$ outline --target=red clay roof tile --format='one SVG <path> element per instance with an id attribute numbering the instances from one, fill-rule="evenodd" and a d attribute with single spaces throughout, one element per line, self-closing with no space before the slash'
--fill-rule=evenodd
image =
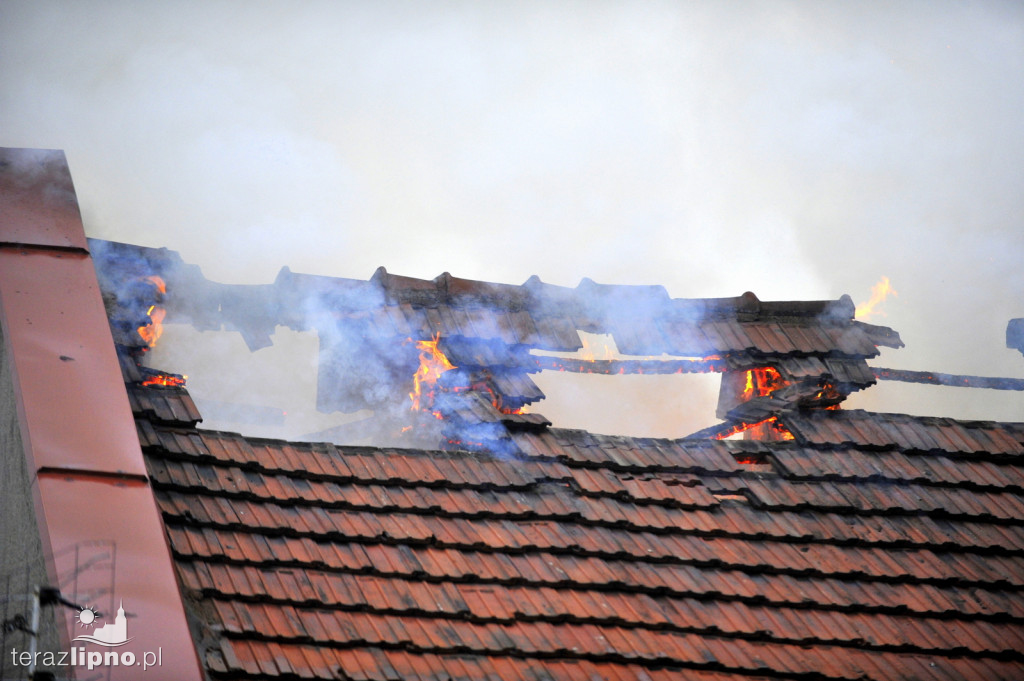
<path id="1" fill-rule="evenodd" d="M 762 443 L 767 462 L 755 469 L 738 463 L 729 443 L 602 436 L 569 429 L 511 433 L 513 457 L 277 442 L 196 430 L 187 392 L 153 391 L 132 395 L 140 435 L 183 586 L 198 593 L 215 642 L 203 654 L 212 677 L 444 678 L 461 674 L 478 678 L 688 678 L 722 681 L 764 673 L 772 678 L 1017 678 L 1022 668 L 1024 475 L 1017 432 L 998 424 L 843 411 L 790 412 L 779 417 L 800 443 Z M 677 301 L 657 302 L 678 315 L 653 323 L 609 322 L 620 349 L 685 348 L 692 355 L 755 349 L 793 376 L 812 376 L 824 366 L 840 380 L 869 381 L 863 358 L 878 354 L 871 331 L 844 320 L 817 321 L 808 310 L 735 301 L 703 304 L 718 317 L 694 325 Z M 395 302 L 363 316 L 376 334 L 426 338 L 438 331 L 501 341 L 479 356 L 511 357 L 501 346 L 521 343 L 571 350 L 579 347 L 578 321 L 595 317 L 608 295 L 654 295 L 584 286 L 559 292 L 538 284 L 510 288 L 526 307 L 493 314 L 463 303 L 499 290 L 445 276 L 428 282 L 383 275 L 375 279 Z M 535 386 L 513 363 L 492 368 L 492 381 L 505 396 L 530 397 Z M 121 364 L 130 383 L 133 367 Z"/>

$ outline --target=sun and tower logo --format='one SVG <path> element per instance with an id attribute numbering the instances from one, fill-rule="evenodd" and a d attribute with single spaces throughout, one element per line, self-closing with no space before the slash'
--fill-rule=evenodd
<path id="1" fill-rule="evenodd" d="M 119 605 L 114 621 L 103 626 L 93 630 L 91 635 L 85 634 L 76 637 L 72 640 L 92 643 L 108 647 L 122 646 L 131 640 L 127 635 L 127 621 L 122 600 Z M 89 606 L 81 609 L 77 617 L 81 627 L 95 626 L 99 616 L 95 607 Z"/>
<path id="2" fill-rule="evenodd" d="M 74 606 L 80 609 L 75 617 L 79 627 L 88 630 L 71 639 L 73 643 L 92 644 L 100 646 L 108 650 L 89 650 L 83 645 L 72 645 L 70 651 L 57 652 L 47 651 L 23 651 L 11 650 L 12 661 L 16 666 L 85 667 L 90 670 L 100 666 L 141 666 L 143 670 L 162 665 L 162 648 L 152 651 L 143 652 L 140 660 L 132 650 L 116 650 L 134 639 L 128 636 L 127 626 L 128 620 L 122 599 L 113 621 L 99 626 L 103 617 L 95 606 Z"/>

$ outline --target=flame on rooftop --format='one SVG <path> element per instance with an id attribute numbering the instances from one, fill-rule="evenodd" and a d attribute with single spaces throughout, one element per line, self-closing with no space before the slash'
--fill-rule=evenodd
<path id="1" fill-rule="evenodd" d="M 416 411 L 426 410 L 432 407 L 437 381 L 443 373 L 456 368 L 438 346 L 441 334 L 437 334 L 432 339 L 415 341 L 416 347 L 419 351 L 419 366 L 413 377 L 414 386 L 409 395 L 412 403 L 411 410 Z M 433 412 L 437 418 L 441 418 L 440 414 Z"/>
<path id="2" fill-rule="evenodd" d="M 878 307 L 890 296 L 898 296 L 897 290 L 893 289 L 889 278 L 883 275 L 877 283 L 871 288 L 871 296 L 869 300 L 863 303 L 857 304 L 855 310 L 855 317 L 862 320 L 873 315 L 877 315 L 886 316 Z"/>
<path id="3" fill-rule="evenodd" d="M 148 307 L 146 314 L 148 318 L 147 322 L 137 328 L 138 334 L 149 348 L 153 348 L 163 333 L 163 322 L 166 315 L 166 309 L 159 305 L 153 304 Z M 154 297 L 159 301 L 166 295 L 167 289 L 165 281 L 160 276 L 152 275 L 143 279 L 155 288 Z"/>

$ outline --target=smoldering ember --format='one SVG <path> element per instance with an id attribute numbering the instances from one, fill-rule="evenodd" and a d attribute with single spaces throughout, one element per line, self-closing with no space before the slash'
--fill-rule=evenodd
<path id="1" fill-rule="evenodd" d="M 858 320 L 853 300 L 763 301 L 752 293 L 717 299 L 675 299 L 659 286 L 604 285 L 586 279 L 571 288 L 531 279 L 517 285 L 463 279 L 446 273 L 427 281 L 379 269 L 367 279 L 314 276 L 283 269 L 272 284 L 236 285 L 213 282 L 174 251 L 86 238 L 65 157 L 60 151 L 0 150 L 0 302 L 3 324 L 3 447 L 0 573 L 4 576 L 2 679 L 73 678 L 73 669 L 11 667 L 11 659 L 55 660 L 85 628 L 123 606 L 130 637 L 122 650 L 136 660 L 160 650 L 144 679 L 696 679 L 705 681 L 788 679 L 1021 679 L 1024 670 L 1024 424 L 848 409 L 846 399 L 883 379 L 933 382 L 957 390 L 1023 389 L 1020 380 L 892 370 L 876 365 L 880 347 L 903 347 L 898 331 Z M 172 325 L 238 335 L 250 353 L 269 347 L 284 329 L 316 335 L 316 411 L 355 416 L 303 438 L 280 439 L 206 427 L 183 368 L 153 362 Z M 592 432 L 545 419 L 544 371 L 620 375 L 715 374 L 721 389 L 701 428 L 682 438 Z M 1024 352 L 1024 320 L 1008 320 L 1007 344 Z M 615 351 L 600 357 L 583 347 L 594 336 L 608 339 Z M 247 375 L 232 388 L 242 406 L 259 375 Z M 104 679 L 138 679 L 133 667 L 109 666 Z M 251 422 L 271 421 L 280 414 L 254 405 Z M 681 415 L 705 408 L 698 400 L 672 405 Z M 621 412 L 644 408 L 623 399 Z"/>

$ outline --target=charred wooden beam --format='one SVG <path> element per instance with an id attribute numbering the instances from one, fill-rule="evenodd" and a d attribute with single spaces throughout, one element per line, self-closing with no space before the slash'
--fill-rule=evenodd
<path id="1" fill-rule="evenodd" d="M 590 360 L 544 356 L 534 356 L 538 370 L 564 371 L 610 375 L 623 374 L 664 374 L 725 372 L 728 368 L 725 359 L 692 359 L 648 360 Z"/>
<path id="2" fill-rule="evenodd" d="M 947 374 L 943 373 L 872 367 L 873 374 L 880 380 L 888 380 L 948 386 L 1024 391 L 1024 379 Z"/>

